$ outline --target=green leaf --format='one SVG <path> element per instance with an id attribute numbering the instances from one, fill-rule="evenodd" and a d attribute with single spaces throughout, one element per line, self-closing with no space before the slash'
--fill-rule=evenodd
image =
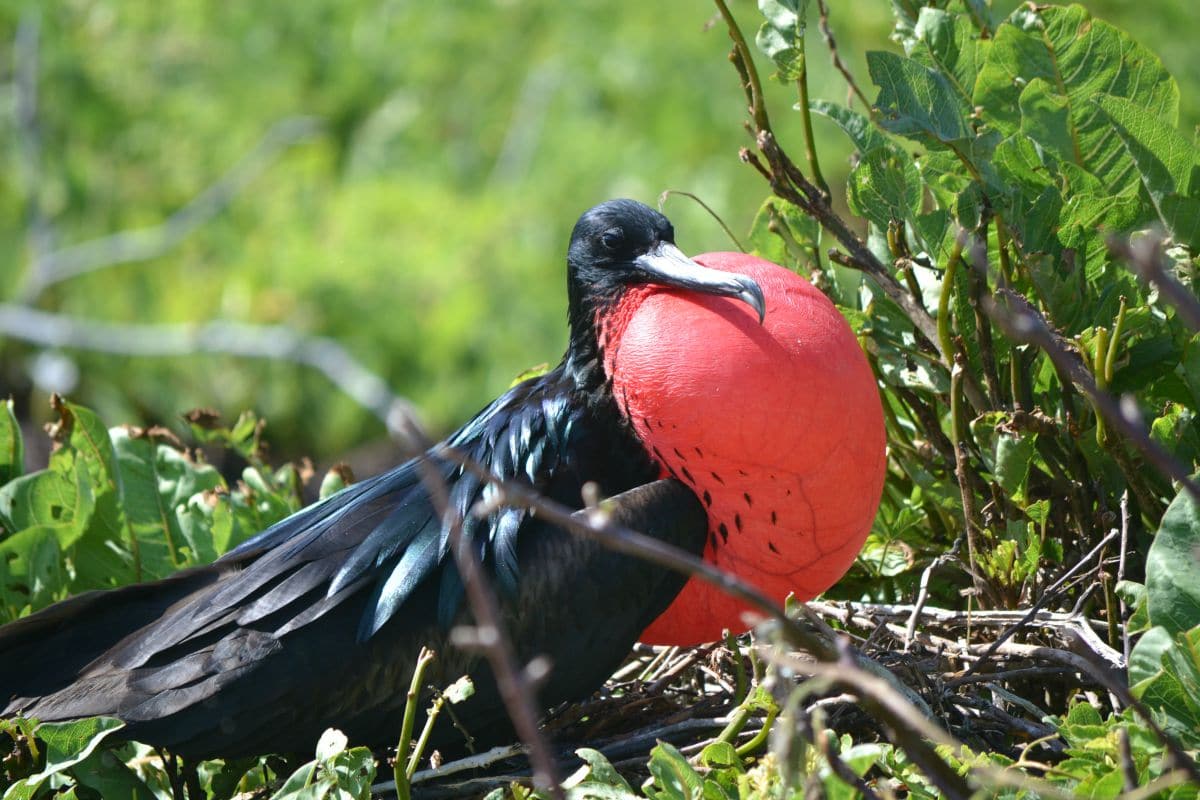
<path id="1" fill-rule="evenodd" d="M 775 63 L 778 70 L 775 76 L 781 83 L 795 81 L 803 71 L 804 50 L 803 39 L 805 31 L 808 0 L 758 0 L 760 11 L 766 19 L 756 35 L 756 46 Z"/>
<path id="2" fill-rule="evenodd" d="M 982 109 L 984 121 L 1006 137 L 1021 132 L 1043 148 L 1099 177 L 1108 194 L 1127 192 L 1136 181 L 1132 163 L 1110 121 L 1093 100 L 1105 94 L 1129 99 L 1140 107 L 1145 115 L 1172 129 L 1178 117 L 1179 89 L 1158 58 L 1122 31 L 1102 21 L 1093 19 L 1082 6 L 1021 8 L 1000 26 L 983 60 L 974 89 L 974 105 Z"/>
<path id="3" fill-rule="evenodd" d="M 875 103 L 881 114 L 881 125 L 888 130 L 907 137 L 944 143 L 952 143 L 966 139 L 972 135 L 965 118 L 967 108 L 946 76 L 913 60 L 893 53 L 874 51 L 867 53 L 868 68 L 873 81 L 881 89 Z"/>
<path id="4" fill-rule="evenodd" d="M 1003 491 L 1010 497 L 1015 496 L 1019 493 L 1027 477 L 1035 452 L 1036 436 L 1031 434 L 1012 434 L 1000 431 L 996 440 L 996 463 L 995 476 Z"/>
<path id="5" fill-rule="evenodd" d="M 45 744 L 46 764 L 42 771 L 13 784 L 4 795 L 5 800 L 16 798 L 32 798 L 37 789 L 50 777 L 64 772 L 88 758 L 108 735 L 125 726 L 123 722 L 111 718 L 98 717 L 75 721 L 41 724 L 35 730 L 36 735 Z"/>
<path id="6" fill-rule="evenodd" d="M 753 221 L 748 238 L 752 254 L 778 264 L 795 268 L 815 266 L 813 254 L 819 244 L 820 227 L 816 220 L 788 201 L 775 197 L 768 197 L 761 205 Z"/>
<path id="7" fill-rule="evenodd" d="M 0 486 L 23 474 L 24 468 L 24 455 L 23 440 L 19 424 L 15 415 L 12 398 L 3 401 L 3 410 L 0 414 Z"/>
<path id="8" fill-rule="evenodd" d="M 809 107 L 812 111 L 833 121 L 845 132 L 860 154 L 865 155 L 877 149 L 897 149 L 886 135 L 880 131 L 868 117 L 844 106 L 821 100 L 812 100 Z"/>
<path id="9" fill-rule="evenodd" d="M 1135 686 L 1151 679 L 1161 671 L 1163 657 L 1174 645 L 1171 632 L 1162 626 L 1155 626 L 1146 631 L 1131 650 L 1128 668 L 1130 686 Z"/>
<path id="10" fill-rule="evenodd" d="M 906 43 L 906 53 L 917 61 L 940 72 L 947 77 L 964 104 L 970 104 L 980 62 L 980 45 L 978 32 L 967 16 L 924 5 L 920 10 L 913 32 L 913 37 Z"/>
<path id="11" fill-rule="evenodd" d="M 1200 507 L 1185 490 L 1181 490 L 1165 512 L 1146 559 L 1146 581 L 1149 615 L 1152 624 L 1165 627 L 1171 633 L 1186 631 L 1200 624 Z"/>
<path id="12" fill-rule="evenodd" d="M 1110 120 L 1126 151 L 1132 159 L 1138 176 L 1150 197 L 1160 220 L 1175 239 L 1194 248 L 1200 243 L 1200 201 L 1193 196 L 1193 178 L 1200 163 L 1200 149 L 1176 130 L 1134 103 L 1118 97 L 1102 96 L 1096 100 Z"/>
<path id="13" fill-rule="evenodd" d="M 585 762 L 585 766 L 581 768 L 564 783 L 569 800 L 636 800 L 640 797 L 617 771 L 603 754 L 596 750 L 588 748 L 582 748 L 575 751 L 577 756 Z"/>
<path id="14" fill-rule="evenodd" d="M 679 750 L 669 743 L 660 741 L 651 751 L 648 767 L 655 790 L 654 797 L 672 800 L 694 800 L 703 796 L 704 781 Z"/>
<path id="15" fill-rule="evenodd" d="M 1156 635 L 1146 650 L 1159 653 L 1159 671 L 1131 686 L 1132 692 L 1152 709 L 1163 712 L 1167 717 L 1167 729 L 1182 738 L 1186 747 L 1200 747 L 1200 625 L 1190 631 L 1177 633 L 1171 640 L 1165 642 L 1165 633 Z M 1138 675 L 1145 673 L 1148 665 L 1139 665 Z M 1139 661 L 1145 661 L 1151 653 L 1139 654 Z M 1156 628 L 1144 636 L 1142 642 L 1156 631 L 1164 629 Z"/>
<path id="16" fill-rule="evenodd" d="M 891 221 L 905 222 L 916 217 L 920 211 L 921 199 L 920 177 L 916 167 L 910 158 L 884 149 L 876 149 L 864 156 L 851 173 L 848 188 L 847 200 L 852 212 L 868 220 L 882 230 L 886 230 Z"/>

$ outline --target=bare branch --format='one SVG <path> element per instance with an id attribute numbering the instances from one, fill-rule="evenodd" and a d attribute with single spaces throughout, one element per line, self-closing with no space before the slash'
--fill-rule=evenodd
<path id="1" fill-rule="evenodd" d="M 1112 254 L 1125 261 L 1141 279 L 1157 287 L 1161 298 L 1175 308 L 1182 320 L 1194 331 L 1200 331 L 1200 301 L 1195 294 L 1173 277 L 1166 269 L 1167 258 L 1163 250 L 1164 241 L 1161 236 L 1148 235 L 1135 240 L 1114 236 L 1107 240 L 1108 249 Z"/>
<path id="2" fill-rule="evenodd" d="M 42 170 L 42 140 L 37 92 L 40 60 L 40 19 L 36 6 L 32 6 L 20 18 L 13 46 L 14 108 L 16 126 L 17 164 L 25 187 L 29 246 L 35 261 L 53 247 L 53 231 L 42 207 L 41 190 L 43 185 Z"/>
<path id="3" fill-rule="evenodd" d="M 320 121 L 312 117 L 289 117 L 275 123 L 251 151 L 220 178 L 160 225 L 146 229 L 126 231 L 98 238 L 35 257 L 20 297 L 26 302 L 32 302 L 49 286 L 88 272 L 121 264 L 151 259 L 162 255 L 227 207 L 234 197 L 256 178 L 284 151 L 315 136 L 321 127 Z"/>
<path id="4" fill-rule="evenodd" d="M 415 417 L 410 403 L 394 393 L 380 377 L 368 369 L 336 341 L 327 338 L 307 336 L 285 326 L 254 325 L 230 321 L 214 321 L 190 324 L 124 324 L 88 320 L 32 309 L 21 305 L 0 303 L 0 335 L 44 346 L 135 356 L 152 357 L 218 354 L 278 360 L 308 366 L 320 372 L 344 393 L 387 425 L 394 435 L 408 429 L 403 420 Z"/>
<path id="5" fill-rule="evenodd" d="M 1200 500 L 1200 485 L 1190 477 L 1187 469 L 1168 452 L 1149 437 L 1133 402 L 1118 401 L 1098 387 L 1094 378 L 1060 335 L 1051 329 L 1043 316 L 1028 304 L 1024 298 L 1009 289 L 996 289 L 995 297 L 985 297 L 983 305 L 985 312 L 1014 342 L 1035 345 L 1042 349 L 1061 372 L 1070 377 L 1071 381 L 1092 401 L 1099 412 L 1164 475 L 1180 483 L 1195 499 Z"/>

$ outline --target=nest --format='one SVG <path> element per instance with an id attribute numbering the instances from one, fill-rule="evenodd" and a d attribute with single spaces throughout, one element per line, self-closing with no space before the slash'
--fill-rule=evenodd
<path id="1" fill-rule="evenodd" d="M 1073 613 L 1042 610 L 967 612 L 909 606 L 834 602 L 808 603 L 813 634 L 835 641 L 842 655 L 837 665 L 823 664 L 783 643 L 780 635 L 767 626 L 735 643 L 736 651 L 723 643 L 691 648 L 656 648 L 639 645 L 603 689 L 584 702 L 562 706 L 550 713 L 543 727 L 566 774 L 580 764 L 573 751 L 583 746 L 601 751 L 634 786 L 646 777 L 648 753 L 660 741 L 670 742 L 686 755 L 696 755 L 723 732 L 735 746 L 763 740 L 762 750 L 783 746 L 797 735 L 814 743 L 814 731 L 830 729 L 859 743 L 889 740 L 902 748 L 923 735 L 919 717 L 931 725 L 924 738 L 940 734 L 975 751 L 996 752 L 1034 764 L 1049 764 L 1063 757 L 1065 744 L 1045 718 L 1061 714 L 1080 697 L 1098 708 L 1118 710 L 1128 703 L 1123 687 L 1124 656 L 1106 642 L 1108 625 Z M 431 798 L 468 796 L 531 777 L 522 746 L 514 745 L 417 773 L 413 796 Z M 729 733 L 751 682 L 765 687 L 785 714 L 773 721 L 762 708 L 742 715 L 740 730 Z M 770 726 L 770 745 L 761 731 Z"/>

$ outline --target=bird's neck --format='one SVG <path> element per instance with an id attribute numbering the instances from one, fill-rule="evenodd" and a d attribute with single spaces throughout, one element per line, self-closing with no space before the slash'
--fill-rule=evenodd
<path id="1" fill-rule="evenodd" d="M 571 315 L 570 324 L 570 341 L 563 365 L 579 390 L 589 394 L 601 394 L 611 398 L 613 377 L 611 370 L 612 358 L 619 349 L 621 339 L 634 313 L 652 290 L 645 287 L 633 287 L 616 296 L 588 306 Z"/>

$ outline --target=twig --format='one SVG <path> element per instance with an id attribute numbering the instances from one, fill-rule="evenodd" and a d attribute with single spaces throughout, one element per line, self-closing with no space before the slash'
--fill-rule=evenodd
<path id="1" fill-rule="evenodd" d="M 1128 491 L 1124 491 L 1120 501 L 1121 526 L 1120 549 L 1117 572 L 1117 585 L 1124 581 L 1128 546 L 1129 524 Z M 1123 596 L 1119 596 L 1119 603 L 1123 654 L 1125 665 L 1129 664 L 1131 652 L 1131 641 L 1128 628 L 1128 612 Z"/>
<path id="2" fill-rule="evenodd" d="M 956 537 L 950 549 L 937 557 L 923 570 L 919 583 L 918 595 L 913 605 L 912 611 L 907 624 L 903 641 L 903 649 L 907 652 L 910 648 L 918 618 L 921 614 L 929 595 L 929 582 L 933 572 L 956 558 L 961 545 L 965 538 L 965 529 L 964 534 Z"/>
<path id="3" fill-rule="evenodd" d="M 747 252 L 745 247 L 722 218 L 704 201 L 697 195 L 691 192 L 680 190 L 667 189 L 660 193 L 658 201 L 659 211 L 663 210 L 665 202 L 670 196 L 675 195 L 686 197 L 692 200 L 704 209 L 718 224 L 734 244 L 740 252 Z"/>
<path id="4" fill-rule="evenodd" d="M 836 42 L 829 21 L 829 13 L 824 0 L 817 0 L 819 15 L 819 28 L 831 55 L 833 65 L 842 75 L 852 93 L 859 99 L 867 113 L 873 117 L 875 113 L 873 106 L 868 100 L 840 56 Z"/>
<path id="5" fill-rule="evenodd" d="M 1077 353 L 1073 352 L 1060 335 L 1051 329 L 1043 316 L 1029 305 L 1023 297 L 1007 289 L 996 289 L 995 298 L 984 298 L 984 307 L 987 314 L 1016 342 L 1036 345 L 1044 351 L 1058 369 L 1064 374 L 1086 395 L 1100 413 L 1163 474 L 1180 483 L 1195 499 L 1200 500 L 1200 485 L 1190 478 L 1188 470 L 1146 433 L 1135 403 L 1123 400 L 1120 404 L 1108 393 L 1100 391 L 1092 375 L 1087 371 Z"/>
<path id="6" fill-rule="evenodd" d="M 734 50 L 740 73 L 745 76 L 744 88 L 755 127 L 755 136 L 764 131 L 770 131 L 770 123 L 766 109 L 762 87 L 751 52 L 741 31 L 724 0 L 713 0 L 726 24 L 728 33 L 734 44 Z"/>
<path id="7" fill-rule="evenodd" d="M 1200 331 L 1200 300 L 1190 291 L 1166 271 L 1164 264 L 1166 260 L 1161 236 L 1147 235 L 1136 240 L 1115 236 L 1110 237 L 1106 242 L 1109 252 L 1125 261 L 1142 280 L 1154 284 L 1158 289 L 1161 298 L 1174 307 L 1183 321 L 1194 331 Z"/>
<path id="8" fill-rule="evenodd" d="M 1095 558 L 1109 542 L 1116 538 L 1119 532 L 1114 529 L 1107 534 L 1098 544 L 1050 586 L 1046 588 L 1030 609 L 1014 624 L 1004 631 L 989 647 L 978 662 L 967 670 L 966 675 L 972 674 L 980 663 L 987 661 L 1003 643 L 1035 618 L 1039 611 L 1052 601 L 1056 599 L 1060 588 L 1072 577 L 1079 572 Z"/>
<path id="9" fill-rule="evenodd" d="M 393 393 L 381 377 L 370 371 L 333 339 L 305 336 L 286 326 L 253 325 L 229 321 L 215 321 L 191 324 L 122 324 L 80 319 L 66 315 L 35 310 L 21 305 L 0 303 L 0 334 L 43 346 L 85 350 L 131 356 L 178 356 L 202 354 L 219 354 L 284 361 L 299 364 L 318 370 L 344 393 L 387 425 L 394 435 L 405 429 L 403 418 L 415 416 L 409 402 Z"/>
<path id="10" fill-rule="evenodd" d="M 39 119 L 38 80 L 40 61 L 40 17 L 36 6 L 31 6 L 20 18 L 13 44 L 14 106 L 17 152 L 17 166 L 24 183 L 28 224 L 28 241 L 32 257 L 36 260 L 52 248 L 53 232 L 42 205 L 42 137 Z"/>
<path id="11" fill-rule="evenodd" d="M 483 569 L 474 547 L 462 537 L 463 517 L 449 500 L 449 487 L 432 457 L 451 449 L 440 445 L 436 452 L 411 414 L 403 413 L 395 421 L 400 429 L 400 443 L 420 442 L 426 453 L 417 457 L 416 464 L 423 482 L 448 534 L 448 545 L 455 561 L 476 626 L 474 630 L 455 629 L 451 631 L 451 640 L 457 647 L 482 651 L 490 664 L 502 701 L 518 736 L 527 747 L 535 785 L 547 791 L 554 800 L 563 800 L 564 795 L 550 747 L 538 726 L 539 717 L 531 670 L 521 668 L 512 642 L 503 625 L 497 597 Z"/>
<path id="12" fill-rule="evenodd" d="M 160 225 L 140 230 L 125 231 L 95 239 L 35 257 L 20 296 L 25 303 L 31 302 L 50 286 L 85 273 L 125 263 L 146 260 L 160 256 L 219 213 L 240 192 L 264 171 L 281 153 L 294 145 L 310 139 L 320 130 L 320 121 L 310 117 L 289 117 L 275 123 L 252 150 L 219 179 Z"/>

